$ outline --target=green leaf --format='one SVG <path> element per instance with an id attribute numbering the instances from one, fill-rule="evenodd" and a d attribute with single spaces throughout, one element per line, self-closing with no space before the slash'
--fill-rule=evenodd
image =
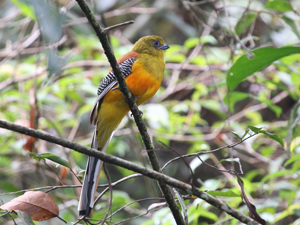
<path id="1" fill-rule="evenodd" d="M 188 38 L 184 43 L 184 47 L 188 49 L 194 48 L 200 41 L 201 40 L 197 37 L 190 37 L 192 38 Z"/>
<path id="2" fill-rule="evenodd" d="M 186 58 L 185 53 L 186 49 L 183 46 L 179 45 L 170 45 L 170 49 L 167 50 L 165 54 L 166 61 L 171 62 L 183 62 Z"/>
<path id="3" fill-rule="evenodd" d="M 274 224 L 279 224 L 275 222 L 277 222 L 284 219 L 285 218 L 290 218 L 293 214 L 294 216 L 299 209 L 300 205 L 299 203 L 290 205 L 284 210 L 279 213 L 276 214 L 276 218 L 271 222 Z"/>
<path id="4" fill-rule="evenodd" d="M 300 78 L 299 73 L 292 73 L 291 75 L 291 79 L 295 87 L 296 86 L 300 86 Z"/>
<path id="5" fill-rule="evenodd" d="M 223 100 L 225 104 L 229 106 L 230 111 L 232 112 L 234 111 L 234 107 L 235 103 L 244 99 L 248 97 L 249 95 L 248 93 L 238 92 L 231 92 L 229 93 L 225 96 Z"/>
<path id="6" fill-rule="evenodd" d="M 188 214 L 185 202 L 182 196 L 177 190 L 176 188 L 173 188 L 173 192 L 174 191 L 179 202 L 179 204 L 181 208 L 181 213 L 183 214 L 184 218 L 184 219 L 186 222 L 187 225 L 188 223 Z"/>
<path id="7" fill-rule="evenodd" d="M 285 171 L 280 171 L 273 173 L 269 174 L 262 179 L 261 182 L 262 183 L 266 182 L 266 181 L 274 178 L 281 177 L 285 175 L 290 175 L 295 173 L 294 171 L 290 170 L 283 170 Z"/>
<path id="8" fill-rule="evenodd" d="M 205 44 L 209 43 L 210 44 L 215 45 L 219 42 L 215 39 L 215 37 L 211 35 L 206 35 L 208 36 L 204 36 L 200 37 L 200 40 L 201 44 Z"/>
<path id="9" fill-rule="evenodd" d="M 21 10 L 24 15 L 29 17 L 33 20 L 36 21 L 35 12 L 34 14 L 34 9 L 31 5 L 26 3 L 27 2 L 20 0 L 22 1 L 16 0 L 11 0 L 12 2 L 13 3 Z"/>
<path id="10" fill-rule="evenodd" d="M 29 155 L 34 159 L 38 161 L 42 160 L 34 154 L 35 153 L 30 152 Z"/>
<path id="11" fill-rule="evenodd" d="M 239 35 L 245 32 L 249 27 L 256 17 L 258 15 L 254 13 L 246 13 L 239 21 L 236 25 L 235 28 L 236 33 Z"/>
<path id="12" fill-rule="evenodd" d="M 261 133 L 268 137 L 268 138 L 272 139 L 276 141 L 283 147 L 284 145 L 282 138 L 279 137 L 275 134 L 273 134 L 263 130 L 259 131 L 259 133 Z"/>
<path id="13" fill-rule="evenodd" d="M 249 133 L 249 129 L 247 129 L 242 137 L 243 140 L 248 133 Z"/>
<path id="14" fill-rule="evenodd" d="M 270 133 L 266 131 L 262 130 L 262 128 L 257 128 L 253 126 L 248 125 L 248 128 L 254 132 L 257 133 L 259 133 L 263 134 L 269 138 L 270 138 L 276 141 L 282 146 L 284 146 L 284 144 L 282 138 L 279 137 L 275 134 Z"/>
<path id="15" fill-rule="evenodd" d="M 260 100 L 260 102 L 265 103 L 268 107 L 269 108 L 275 113 L 277 118 L 280 117 L 280 116 L 282 112 L 282 108 L 280 106 L 274 105 L 272 100 Z"/>
<path id="16" fill-rule="evenodd" d="M 279 48 L 269 47 L 266 47 L 254 50 L 253 49 L 254 58 L 250 59 L 245 55 L 241 56 L 230 69 L 227 74 L 227 84 L 230 90 L 232 90 L 241 82 L 246 78 L 254 73 L 263 69 L 270 65 L 273 62 L 283 57 L 296 53 L 300 53 L 300 47 L 285 47 Z"/>
<path id="17" fill-rule="evenodd" d="M 276 82 L 271 80 L 266 82 L 267 84 L 272 83 L 270 84 L 277 85 L 275 86 L 279 89 L 282 89 L 287 92 L 288 92 L 292 99 L 296 101 L 297 99 L 297 95 L 291 91 L 282 83 L 280 82 Z"/>
<path id="18" fill-rule="evenodd" d="M 254 132 L 255 133 L 259 133 L 260 132 L 262 128 L 258 128 L 250 125 L 248 125 L 248 128 Z"/>
<path id="19" fill-rule="evenodd" d="M 250 120 L 252 124 L 259 124 L 263 123 L 262 115 L 258 112 L 256 111 L 252 111 L 254 112 L 248 112 L 245 116 L 246 118 Z"/>
<path id="20" fill-rule="evenodd" d="M 169 56 L 167 59 L 168 62 L 182 63 L 186 58 L 187 57 L 183 54 L 176 54 L 172 56 Z"/>
<path id="21" fill-rule="evenodd" d="M 64 166 L 68 168 L 71 168 L 70 164 L 65 160 L 51 153 L 47 153 L 37 154 L 35 155 L 34 153 L 30 153 L 28 154 L 34 158 L 34 159 L 38 161 L 48 159 L 54 162 Z"/>
<path id="22" fill-rule="evenodd" d="M 296 155 L 294 156 L 285 162 L 284 166 L 286 166 L 296 161 L 300 161 L 300 155 Z"/>
<path id="23" fill-rule="evenodd" d="M 80 166 L 75 166 L 75 170 L 76 174 L 81 174 L 82 172 L 82 175 L 85 171 L 86 170 L 79 167 Z"/>
<path id="24" fill-rule="evenodd" d="M 207 64 L 206 61 L 205 57 L 201 55 L 198 55 L 196 56 L 192 59 L 190 63 L 198 65 L 203 65 L 203 66 Z"/>
<path id="25" fill-rule="evenodd" d="M 294 137 L 294 135 L 295 127 L 299 124 L 300 120 L 300 98 L 298 101 L 291 112 L 289 117 L 288 126 L 288 130 L 286 136 L 286 144 L 287 142 L 286 150 L 289 156 L 291 155 L 291 144 Z"/>
<path id="26" fill-rule="evenodd" d="M 226 116 L 222 110 L 220 110 L 220 103 L 214 100 L 209 99 L 203 100 L 202 99 L 198 100 L 198 101 L 202 107 L 206 108 L 207 109 L 212 111 L 225 120 Z"/>
<path id="27" fill-rule="evenodd" d="M 274 10 L 280 12 L 292 11 L 293 10 L 290 4 L 287 0 L 269 0 L 267 4 L 265 6 L 266 9 L 269 9 Z"/>
<path id="28" fill-rule="evenodd" d="M 226 191 L 207 191 L 207 193 L 213 196 L 228 197 L 241 197 L 241 195 L 234 192 L 230 190 Z"/>
<path id="29" fill-rule="evenodd" d="M 289 25 L 293 31 L 297 36 L 300 40 L 300 37 L 298 29 L 296 23 L 295 25 L 295 21 L 285 16 L 284 15 L 281 19 L 285 21 L 285 23 Z"/>
<path id="30" fill-rule="evenodd" d="M 238 158 L 229 158 L 227 159 L 223 159 L 216 163 L 216 165 L 217 165 L 226 161 L 229 162 L 237 162 L 240 166 L 241 164 L 240 163 L 240 159 Z"/>
<path id="31" fill-rule="evenodd" d="M 243 140 L 248 133 L 249 133 L 249 129 L 247 129 L 244 133 L 242 137 L 241 137 L 237 134 L 233 132 L 231 132 L 232 134 L 240 140 Z"/>
<path id="32" fill-rule="evenodd" d="M 110 41 L 113 48 L 121 47 L 120 46 L 120 42 L 118 38 L 112 35 L 110 37 Z"/>
<path id="33" fill-rule="evenodd" d="M 31 218 L 28 214 L 22 211 L 18 210 L 14 210 L 14 212 L 16 212 L 20 220 L 26 225 L 34 225 L 34 223 Z"/>
<path id="34" fill-rule="evenodd" d="M 223 159 L 221 160 L 214 165 L 216 165 L 220 164 L 226 161 L 227 160 Z"/>
<path id="35" fill-rule="evenodd" d="M 219 218 L 218 217 L 215 213 L 207 211 L 208 210 L 202 210 L 201 214 L 200 212 L 201 217 L 205 217 L 216 222 L 216 220 L 217 222 Z"/>
<path id="36" fill-rule="evenodd" d="M 233 132 L 231 132 L 232 134 L 240 140 L 242 140 L 242 138 L 237 134 Z"/>

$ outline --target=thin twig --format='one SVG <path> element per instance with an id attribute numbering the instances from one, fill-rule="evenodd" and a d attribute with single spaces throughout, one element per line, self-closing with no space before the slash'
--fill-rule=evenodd
<path id="1" fill-rule="evenodd" d="M 248 59 L 249 58 L 253 58 L 254 56 L 254 55 L 249 48 L 247 48 L 243 42 L 242 42 L 234 29 L 234 28 L 231 23 L 229 17 L 227 10 L 227 8 L 224 0 L 223 0 L 225 16 L 227 20 L 227 22 L 233 35 L 236 40 L 247 52 Z M 248 4 L 247 9 L 249 6 Z M 249 3 L 250 5 L 250 2 Z"/>
<path id="2" fill-rule="evenodd" d="M 265 103 L 259 103 L 261 104 L 254 105 L 244 109 L 230 117 L 231 118 L 228 118 L 226 122 L 230 123 L 237 120 L 241 119 L 243 117 L 248 113 L 252 112 L 256 112 L 260 110 L 264 109 L 268 107 Z M 279 103 L 281 101 L 285 98 L 289 96 L 289 94 L 287 91 L 283 91 L 277 95 L 273 98 L 271 100 L 273 104 Z M 289 88 L 290 91 L 294 89 L 292 86 L 291 88 Z"/>
<path id="3" fill-rule="evenodd" d="M 81 185 L 65 185 L 63 186 L 47 186 L 35 188 L 29 189 L 25 189 L 18 191 L 13 192 L 1 193 L 0 196 L 16 194 L 21 193 L 28 191 L 36 191 L 45 189 L 49 189 L 49 190 L 45 192 L 48 192 L 56 189 L 67 188 L 79 188 L 83 186 Z"/>
<path id="4" fill-rule="evenodd" d="M 106 221 L 106 220 L 108 217 L 109 211 L 111 210 L 113 198 L 113 193 L 111 181 L 108 170 L 107 171 L 106 165 L 104 162 L 103 166 L 104 170 L 108 183 L 108 188 L 110 193 L 109 202 L 107 209 L 107 211 L 103 219 L 102 220 L 101 225 L 103 225 Z"/>
<path id="5" fill-rule="evenodd" d="M 65 185 L 63 186 L 47 186 L 35 188 L 29 189 L 25 189 L 18 191 L 14 192 L 0 193 L 0 196 L 16 194 L 21 193 L 28 191 L 36 191 L 46 189 L 50 189 L 44 192 L 49 192 L 56 189 L 73 188 L 80 188 L 83 186 L 81 185 Z M 112 183 L 111 185 L 114 186 L 129 179 L 139 177 L 143 175 L 141 174 L 133 174 L 118 180 Z M 101 187 L 103 188 L 108 187 L 108 184 L 97 185 L 98 188 Z"/>
<path id="6" fill-rule="evenodd" d="M 45 74 L 45 73 L 47 69 L 45 68 L 43 68 L 39 70 L 38 71 L 31 75 L 26 76 L 19 78 L 14 78 L 8 79 L 4 81 L 3 80 L 0 84 L 0 90 L 5 88 L 6 87 L 15 83 L 23 82 L 34 78 L 42 75 Z"/>
<path id="7" fill-rule="evenodd" d="M 194 175 L 193 171 L 190 166 L 186 161 L 185 158 L 182 158 L 182 160 L 187 167 L 190 171 L 191 175 L 191 185 L 194 186 Z M 162 145 L 176 153 L 178 156 L 179 157 L 181 157 L 181 155 L 173 148 L 160 141 L 159 140 L 160 145 L 161 143 Z"/>
<path id="8" fill-rule="evenodd" d="M 4 211 L 4 212 L 1 216 L 0 214 L 0 218 L 5 216 L 5 215 L 9 214 L 9 211 Z M 2 213 L 2 212 L 1 211 L 1 213 Z"/>
<path id="9" fill-rule="evenodd" d="M 143 214 L 128 218 L 125 219 L 113 224 L 114 225 L 120 224 L 126 221 L 141 217 L 146 215 L 150 212 L 156 211 L 161 208 L 166 206 L 166 203 L 160 207 L 156 207 L 149 209 L 152 206 L 149 206 L 148 210 L 144 213 Z M 151 200 L 162 200 L 165 198 L 153 198 L 149 197 L 151 198 L 145 198 L 133 201 L 127 204 L 121 208 L 117 210 L 108 217 L 112 217 L 112 216 L 126 207 L 137 202 L 139 202 Z M 191 199 L 191 197 L 189 196 L 181 196 L 185 199 Z M 163 201 L 162 203 L 164 203 Z"/>
<path id="10" fill-rule="evenodd" d="M 43 160 L 43 163 L 47 166 L 49 167 L 47 168 L 51 168 L 50 169 L 56 176 L 62 185 L 63 185 L 63 182 L 57 173 L 54 168 L 53 168 L 45 162 L 47 161 L 45 160 Z"/>
<path id="11" fill-rule="evenodd" d="M 8 214 L 11 218 L 15 225 L 17 225 L 17 224 L 12 215 L 11 216 L 11 212 L 5 210 L 6 212 L 0 216 L 0 218 L 3 217 Z"/>
<path id="12" fill-rule="evenodd" d="M 145 199 L 141 199 L 133 201 L 125 205 L 111 214 L 109 217 L 113 217 L 112 216 L 120 211 L 126 207 L 132 204 L 143 201 L 152 200 L 161 200 L 165 198 L 143 198 Z M 151 210 L 147 210 L 144 214 L 138 215 L 133 217 L 127 218 L 116 223 L 114 225 L 122 223 L 126 221 L 141 217 L 142 216 L 143 216 L 147 215 L 150 211 Z"/>
<path id="13" fill-rule="evenodd" d="M 190 154 L 180 156 L 180 157 L 173 158 L 173 159 L 168 161 L 162 168 L 163 171 L 170 163 L 171 163 L 177 160 L 189 157 L 194 157 L 194 156 L 198 157 L 199 155 L 212 153 L 218 151 L 219 151 L 226 148 L 232 148 L 240 144 L 250 138 L 256 135 L 257 135 L 257 133 L 253 133 L 255 134 L 250 135 L 246 138 L 235 143 L 231 144 L 215 149 L 207 151 L 202 151 Z"/>
<path id="14" fill-rule="evenodd" d="M 118 16 L 128 14 L 135 14 L 133 13 L 140 14 L 152 14 L 157 12 L 157 9 L 155 8 L 147 8 L 135 7 L 131 7 L 129 8 L 122 9 L 118 9 L 108 12 L 104 13 L 104 18 L 110 18 L 116 16 Z M 76 25 L 84 23 L 87 23 L 88 21 L 86 17 L 83 17 L 72 20 L 71 22 L 70 22 L 63 25 L 63 27 L 67 27 Z M 101 16 L 96 16 L 96 19 L 99 20 L 101 19 Z"/>
<path id="15" fill-rule="evenodd" d="M 113 29 L 115 29 L 119 27 L 128 25 L 134 23 L 134 22 L 132 19 L 131 21 L 127 21 L 122 23 L 111 26 L 103 29 L 105 33 L 106 32 L 107 33 L 109 31 Z"/>

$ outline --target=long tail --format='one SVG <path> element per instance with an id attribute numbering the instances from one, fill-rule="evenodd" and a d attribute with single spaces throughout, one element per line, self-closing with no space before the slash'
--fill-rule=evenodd
<path id="1" fill-rule="evenodd" d="M 89 156 L 86 168 L 86 170 L 80 197 L 79 202 L 78 209 L 80 217 L 84 215 L 88 217 L 93 207 L 94 196 L 97 189 L 97 188 L 99 177 L 103 162 L 99 159 L 92 157 Z M 96 133 L 97 131 L 95 130 L 91 147 L 92 148 L 105 152 L 110 141 L 113 135 L 113 132 L 110 137 L 107 141 L 103 149 L 98 149 L 97 146 L 97 137 Z"/>

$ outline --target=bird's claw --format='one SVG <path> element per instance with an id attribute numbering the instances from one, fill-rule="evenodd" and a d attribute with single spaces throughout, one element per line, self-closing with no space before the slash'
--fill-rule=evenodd
<path id="1" fill-rule="evenodd" d="M 137 99 L 139 96 L 132 95 L 132 98 L 135 103 L 136 103 Z M 126 98 L 124 98 L 125 102 L 129 105 L 129 103 Z"/>
<path id="2" fill-rule="evenodd" d="M 143 115 L 143 113 L 140 109 L 139 111 L 139 117 L 141 118 Z"/>
<path id="3" fill-rule="evenodd" d="M 139 96 L 137 95 L 132 95 L 132 98 L 135 103 L 136 103 L 137 99 Z M 139 117 L 141 118 L 143 116 L 143 112 L 139 110 L 138 109 L 139 113 Z M 125 101 L 128 105 L 128 103 L 126 99 L 125 97 Z M 131 118 L 133 116 L 132 112 L 131 114 Z"/>
<path id="4" fill-rule="evenodd" d="M 139 96 L 137 95 L 133 95 L 132 97 L 135 103 L 136 103 L 137 99 Z"/>
<path id="5" fill-rule="evenodd" d="M 141 118 L 143 115 L 143 113 L 140 109 L 139 111 L 139 117 Z M 131 118 L 133 116 L 132 112 L 131 114 Z"/>

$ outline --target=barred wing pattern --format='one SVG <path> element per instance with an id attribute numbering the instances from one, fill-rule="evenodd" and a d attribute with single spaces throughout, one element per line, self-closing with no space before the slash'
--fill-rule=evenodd
<path id="1" fill-rule="evenodd" d="M 102 80 L 98 88 L 97 94 L 103 97 L 117 82 L 117 80 L 113 72 L 114 71 L 110 71 L 106 77 Z M 119 65 L 121 71 L 125 79 L 131 72 L 132 67 L 133 63 L 137 60 L 135 58 L 130 58 L 126 60 Z M 112 87 L 111 84 L 114 83 L 114 84 Z"/>
<path id="2" fill-rule="evenodd" d="M 95 121 L 97 117 L 97 112 L 95 115 L 95 111 L 96 109 L 98 104 L 108 91 L 112 89 L 118 82 L 112 70 L 107 74 L 107 75 L 101 82 L 98 88 L 97 93 L 98 96 L 97 97 L 93 107 L 91 113 L 90 119 L 91 123 L 95 125 Z M 131 72 L 133 64 L 136 60 L 137 59 L 133 57 L 126 60 L 119 64 L 120 69 L 124 78 L 125 78 L 131 74 Z"/>

